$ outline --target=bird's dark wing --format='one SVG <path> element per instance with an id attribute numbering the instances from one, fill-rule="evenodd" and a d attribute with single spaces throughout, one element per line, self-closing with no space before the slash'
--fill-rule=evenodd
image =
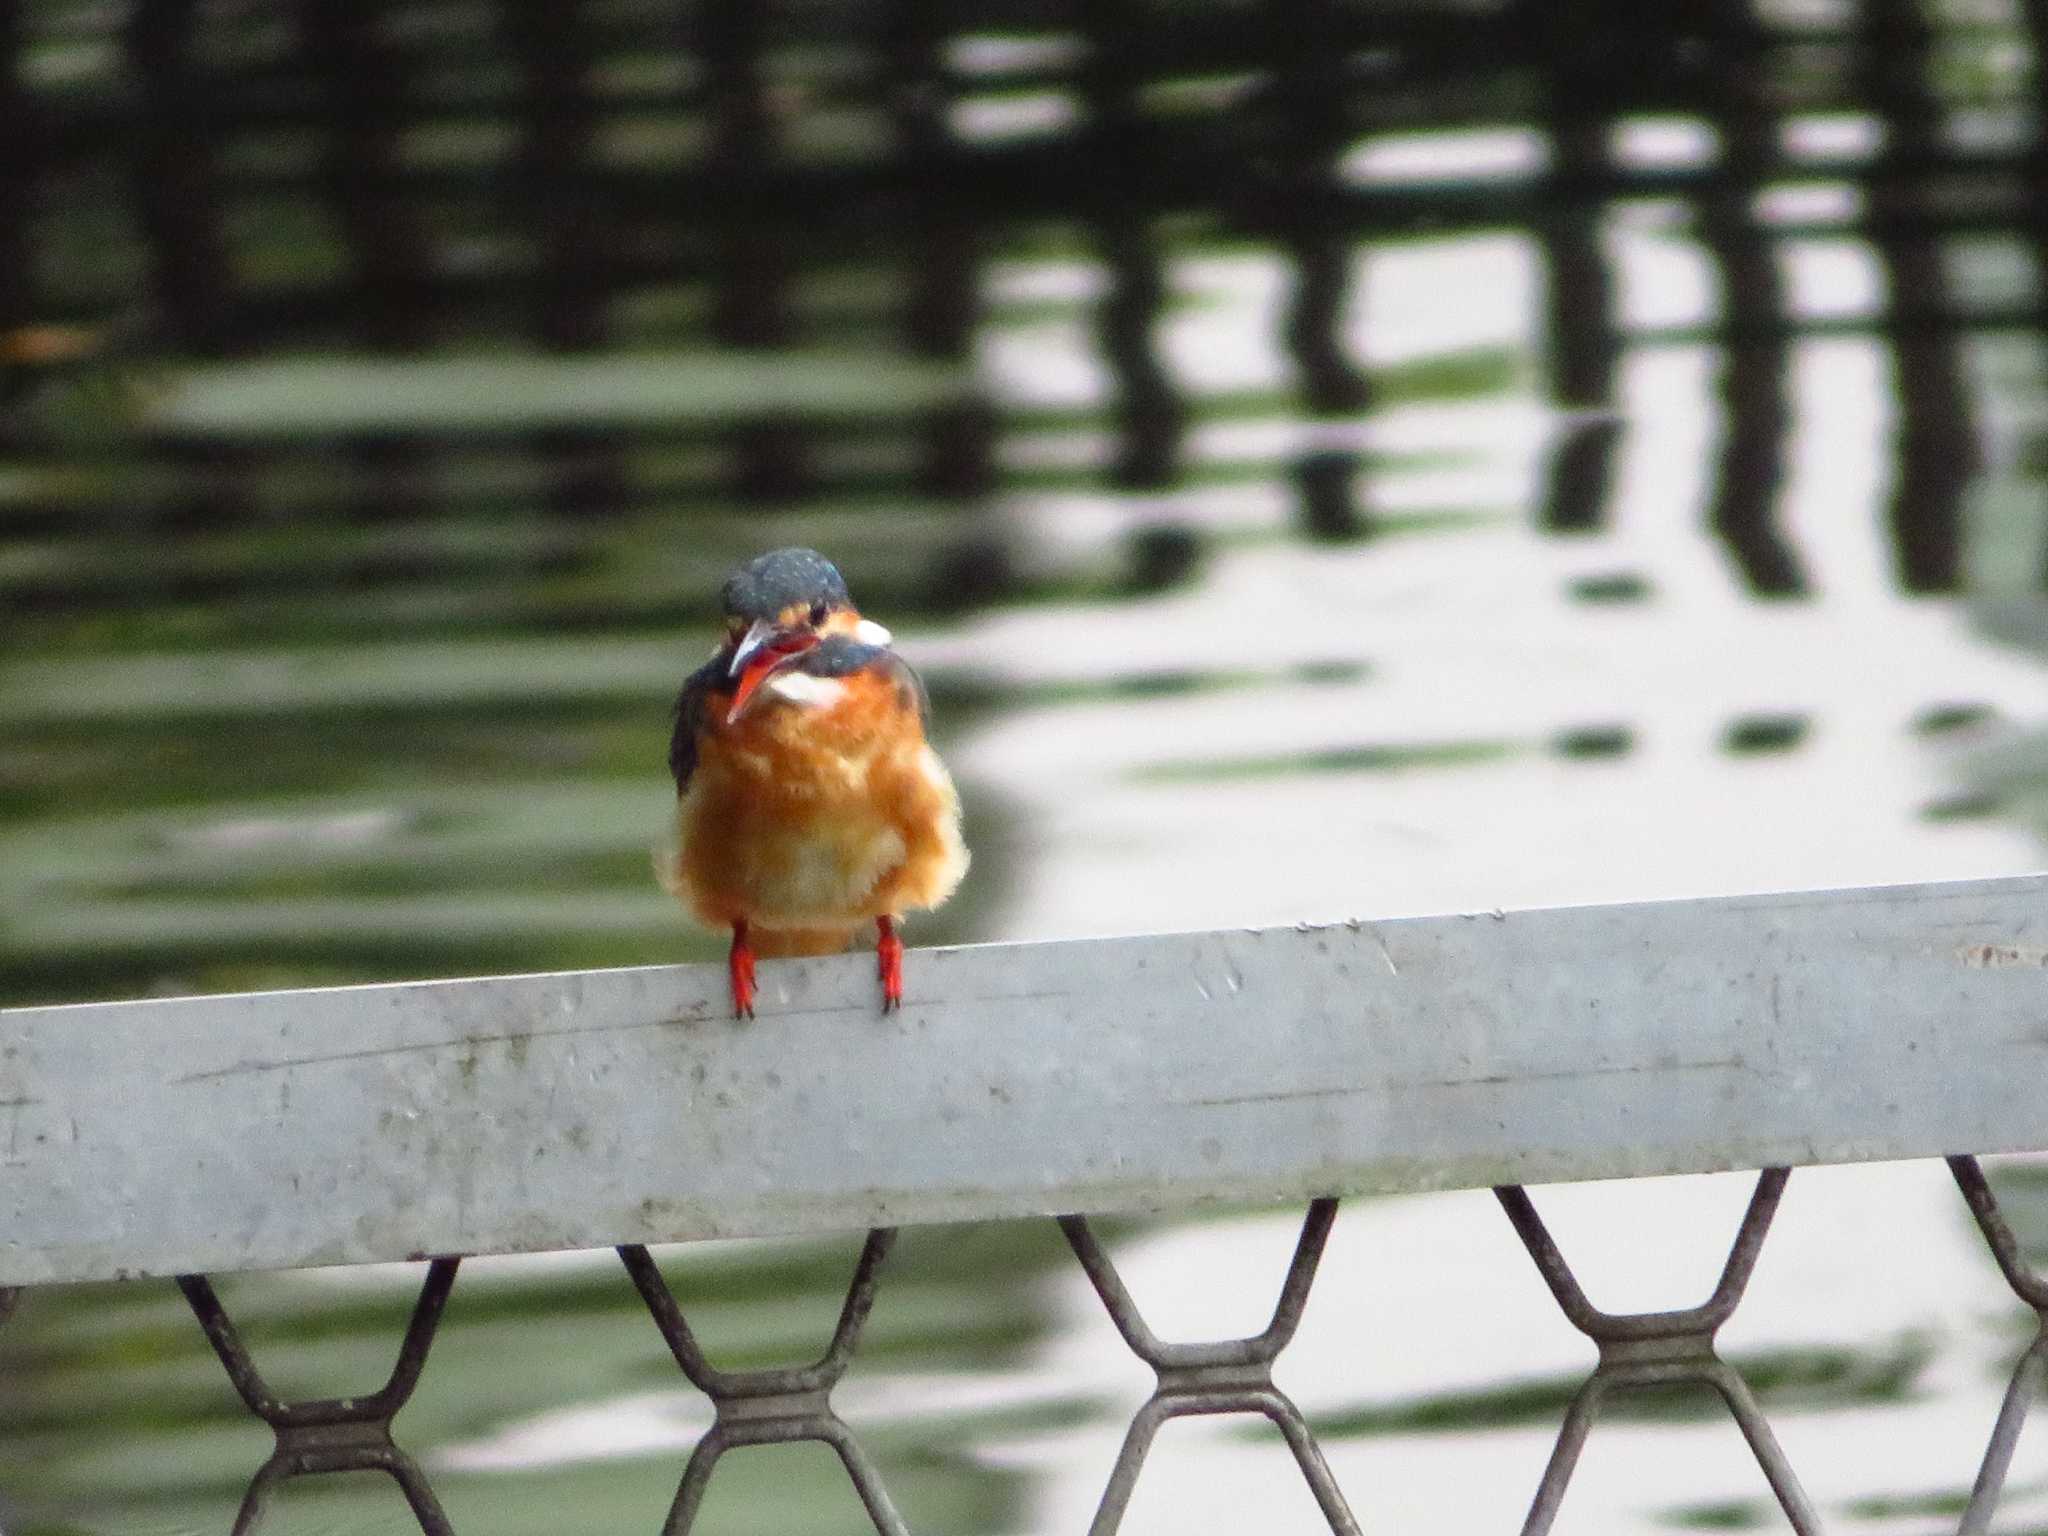
<path id="1" fill-rule="evenodd" d="M 887 647 L 867 644 L 848 636 L 835 634 L 798 658 L 793 668 L 816 676 L 835 677 L 873 670 L 894 682 L 905 705 L 916 709 L 921 726 L 929 725 L 929 698 L 920 677 L 902 657 Z"/>
<path id="2" fill-rule="evenodd" d="M 675 722 L 669 747 L 668 762 L 679 795 L 686 789 L 697 762 L 697 739 L 706 717 L 707 701 L 712 690 L 723 677 L 722 658 L 715 657 L 687 678 L 681 688 L 674 709 Z"/>
<path id="3" fill-rule="evenodd" d="M 909 663 L 891 650 L 885 653 L 887 668 L 906 697 L 908 703 L 915 707 L 921 728 L 928 729 L 930 720 L 930 703 L 929 696 L 921 677 Z"/>

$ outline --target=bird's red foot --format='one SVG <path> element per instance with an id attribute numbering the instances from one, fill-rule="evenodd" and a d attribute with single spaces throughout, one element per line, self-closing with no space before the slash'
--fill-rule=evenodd
<path id="1" fill-rule="evenodd" d="M 877 919 L 878 937 L 877 945 L 878 973 L 883 993 L 883 1007 L 885 1012 L 901 1008 L 903 996 L 902 963 L 904 948 L 901 939 L 896 935 L 892 920 L 885 916 Z"/>
<path id="2" fill-rule="evenodd" d="M 756 989 L 754 952 L 748 942 L 746 921 L 733 924 L 733 936 L 729 957 L 729 976 L 735 1018 L 753 1019 Z"/>

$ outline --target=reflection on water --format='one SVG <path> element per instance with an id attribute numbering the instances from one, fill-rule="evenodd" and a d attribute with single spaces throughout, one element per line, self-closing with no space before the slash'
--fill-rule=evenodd
<path id="1" fill-rule="evenodd" d="M 952 101 L 905 93 L 890 130 L 942 159 L 954 141 L 1016 152 L 1002 187 L 1045 200 L 1033 148 L 1087 119 L 1105 175 L 1086 227 L 973 222 L 910 198 L 918 260 L 859 244 L 813 263 L 739 220 L 705 250 L 649 214 L 558 200 L 691 154 L 828 166 L 863 141 L 842 59 L 797 53 L 705 113 L 674 108 L 663 54 L 622 6 L 609 65 L 577 55 L 574 28 L 475 39 L 545 83 L 515 176 L 534 210 L 614 223 L 580 241 L 540 216 L 514 238 L 474 207 L 440 231 L 344 177 L 333 184 L 363 303 L 315 317 L 336 236 L 287 195 L 209 226 L 193 177 L 290 192 L 305 156 L 276 140 L 169 138 L 135 229 L 91 156 L 54 173 L 34 242 L 54 313 L 103 314 L 158 247 L 222 254 L 278 308 L 276 358 L 237 362 L 236 296 L 204 259 L 155 276 L 181 325 L 106 366 L 0 380 L 0 576 L 10 639 L 0 685 L 0 995 L 10 1002 L 711 957 L 647 874 L 669 795 L 661 759 L 674 684 L 710 643 L 706 599 L 727 564 L 772 542 L 821 545 L 925 669 L 970 809 L 976 875 L 923 941 L 1075 934 L 2002 873 L 2037 867 L 2048 811 L 2038 254 L 2013 220 L 2011 24 L 1929 30 L 1914 7 L 1873 3 L 1855 18 L 1807 18 L 1804 54 L 1731 5 L 1694 37 L 1683 104 L 1618 117 L 1608 59 L 1561 23 L 1526 32 L 1551 88 L 1478 110 L 1448 85 L 1439 123 L 1361 135 L 1311 34 L 1278 50 L 1279 93 L 1256 72 L 1191 75 L 1138 101 L 1069 33 L 951 39 Z M 1906 1536 L 1953 1523 L 2024 1334 L 1942 1171 L 1920 1167 L 1800 1172 L 1726 1339 L 1835 1531 Z M 1589 1362 L 1484 1195 L 1353 1203 L 1282 1373 L 1373 1529 L 1510 1530 L 1536 1483 L 1562 1404 Z M 1143 1381 L 1048 1224 L 906 1233 L 840 1400 L 916 1530 L 1082 1530 Z M 398 1422 L 462 1530 L 655 1529 L 705 1417 L 607 1253 L 466 1265 L 419 1395 Z M 219 1530 L 265 1452 L 172 1288 L 156 1283 L 33 1294 L 0 1336 L 0 1523 L 10 1534 Z M 1657 1398 L 1595 1432 L 1565 1518 L 1602 1531 L 1778 1527 L 1754 1468 L 1712 1405 Z M 1604 1306 L 1680 1305 L 1703 1293 L 1746 1191 L 1739 1177 L 1543 1192 L 1541 1205 Z M 286 1394 L 342 1393 L 383 1379 L 417 1279 L 404 1267 L 223 1281 L 259 1360 Z M 690 1318 L 721 1365 L 780 1363 L 823 1343 L 857 1241 L 691 1249 L 669 1261 Z M 1353 219 L 1150 216 L 1143 115 L 1242 109 L 1328 175 L 1290 188 Z M 1161 1335 L 1210 1336 L 1264 1322 L 1294 1216 L 1121 1229 L 1116 1258 Z M 1225 1422 L 1170 1426 L 1140 1482 L 1127 1530 L 1315 1528 L 1314 1508 L 1270 1435 Z M 853 1495 L 826 1451 L 737 1453 L 719 1468 L 704 1529 L 785 1533 L 857 1524 Z M 340 369 L 320 351 L 427 352 L 437 303 L 518 303 L 528 332 L 587 371 L 477 356 L 444 380 Z M 125 66 L 91 19 L 52 6 L 9 51 L 60 116 Z M 342 164 L 458 170 L 511 151 L 455 116 L 410 129 L 355 122 Z M 388 1484 L 356 1477 L 290 1485 L 275 1517 L 287 1531 L 389 1530 L 403 1513 Z M 2015 1222 L 2048 1257 L 2048 1181 L 2023 1163 L 1999 1174 Z M 2015 1460 L 2008 1528 L 2048 1523 L 2040 1424 Z M 1885 42 L 1844 101 L 1811 50 L 1851 48 L 1866 24 Z M 693 47 L 751 70 L 758 41 L 710 24 Z M 129 63 L 160 90 L 186 66 L 141 35 Z M 1707 67 L 1768 43 L 1768 71 Z M 751 94 L 779 101 L 779 133 L 748 117 Z"/>

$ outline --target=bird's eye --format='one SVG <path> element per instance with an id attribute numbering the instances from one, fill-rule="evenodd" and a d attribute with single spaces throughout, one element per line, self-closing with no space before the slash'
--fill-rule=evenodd
<path id="1" fill-rule="evenodd" d="M 823 622 L 827 613 L 826 603 L 818 601 L 812 604 L 809 611 L 809 621 L 811 625 L 815 626 Z"/>

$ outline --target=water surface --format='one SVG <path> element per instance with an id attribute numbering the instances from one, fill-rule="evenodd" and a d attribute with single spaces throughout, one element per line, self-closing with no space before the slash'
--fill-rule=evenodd
<path id="1" fill-rule="evenodd" d="M 1898 518 L 1900 353 L 1878 324 L 1886 280 L 1872 247 L 1826 232 L 1782 244 L 1795 311 L 1826 326 L 1784 346 L 1785 431 L 1762 542 L 1726 517 L 1730 355 L 1700 334 L 1722 305 L 1697 232 L 1653 205 L 1619 212 L 1609 233 L 1625 320 L 1654 338 L 1621 353 L 1616 412 L 1562 408 L 1547 388 L 1537 242 L 1508 232 L 1361 247 L 1347 341 L 1372 369 L 1369 412 L 1305 414 L 1274 334 L 1287 274 L 1268 253 L 1207 239 L 1175 252 L 1159 348 L 1194 403 L 1184 479 L 1162 490 L 1109 489 L 1112 383 L 1096 350 L 1104 267 L 1063 247 L 995 262 L 972 370 L 1005 412 L 999 491 L 968 507 L 910 503 L 877 541 L 874 498 L 812 498 L 775 511 L 658 494 L 615 519 L 576 518 L 480 471 L 479 509 L 376 525 L 191 530 L 156 543 L 86 515 L 7 538 L 0 574 L 23 598 L 0 675 L 0 985 L 14 1002 L 713 957 L 648 877 L 671 794 L 661 767 L 673 686 L 712 641 L 705 597 L 718 570 L 762 545 L 803 539 L 831 551 L 931 680 L 941 741 L 970 805 L 973 881 L 915 940 L 1016 939 L 1985 875 L 2038 869 L 2047 818 L 2039 355 L 2024 334 L 1958 334 L 1987 454 L 1957 503 L 1961 579 L 1938 591 L 1916 584 Z M 1799 1172 L 1727 1344 L 1835 1531 L 1905 1535 L 1952 1527 L 2026 1328 L 1938 1164 Z M 1592 1350 L 1563 1324 L 1486 1194 L 1352 1202 L 1343 1213 L 1301 1336 L 1281 1367 L 1368 1529 L 1512 1530 Z M 841 1402 L 916 1530 L 989 1533 L 1081 1530 L 1145 1386 L 1049 1223 L 906 1233 Z M 604 1253 L 465 1264 L 421 1391 L 397 1422 L 462 1530 L 655 1529 L 709 1410 L 681 1381 L 613 1257 Z M 13 1534 L 221 1530 L 266 1450 L 166 1281 L 31 1294 L 0 1338 L 0 1522 Z M 1732 1426 L 1708 1403 L 1660 1399 L 1597 1430 L 1566 1509 L 1572 1528 L 1617 1532 L 1783 1528 Z M 1603 1306 L 1687 1305 L 1707 1292 L 1749 1186 L 1734 1176 L 1541 1191 L 1538 1201 Z M 363 1390 L 384 1377 L 419 1272 L 401 1267 L 223 1280 L 222 1292 L 276 1386 L 293 1395 Z M 794 1361 L 823 1345 L 859 1237 L 825 1243 L 708 1246 L 668 1256 L 679 1295 L 721 1365 Z M 1298 1212 L 1113 1228 L 1113 1252 L 1163 1336 L 1255 1331 L 1265 1320 Z M 1315 1529 L 1315 1510 L 1270 1431 L 1222 1422 L 1169 1427 L 1140 1486 L 1127 1531 Z M 738 1452 L 720 1468 L 702 1529 L 785 1533 L 856 1528 L 857 1506 L 827 1452 Z M 219 370 L 165 401 L 191 422 L 333 410 L 334 377 Z M 321 1533 L 397 1528 L 397 1493 L 366 1475 L 293 1484 L 271 1528 Z M 1009 570 L 996 600 L 952 603 L 914 573 L 966 523 Z M 2001 1530 L 2048 1529 L 2048 1427 L 2022 1441 Z M 2048 1256 L 2048 1187 L 2038 1166 L 1999 1173 L 2015 1224 Z M 1599 506 L 1569 508 L 1568 455 L 1591 427 L 1613 443 Z M 2009 285 L 2016 256 L 1973 247 L 1973 282 Z M 670 466 L 644 445 L 635 470 L 657 488 Z M 480 363 L 477 391 L 528 389 Z M 1646 124 L 1638 152 L 1678 153 Z"/>

